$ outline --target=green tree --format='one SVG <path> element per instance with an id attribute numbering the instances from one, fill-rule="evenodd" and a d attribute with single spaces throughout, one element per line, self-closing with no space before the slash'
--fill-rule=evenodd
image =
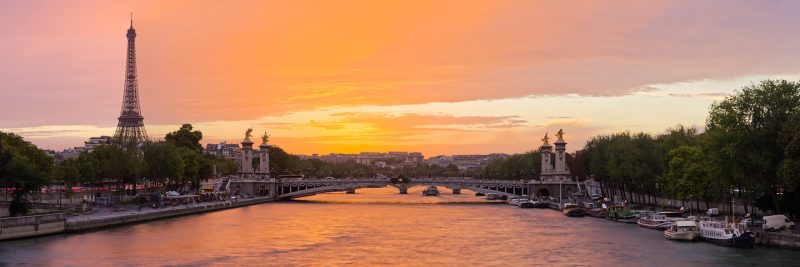
<path id="1" fill-rule="evenodd" d="M 169 142 L 160 142 L 156 143 L 147 143 L 143 148 L 143 159 L 145 166 L 145 173 L 148 178 L 160 185 L 165 185 L 174 184 L 181 180 L 184 174 L 184 163 L 181 154 L 176 146 Z"/>
<path id="2" fill-rule="evenodd" d="M 778 194 L 781 189 L 788 185 L 778 177 L 778 170 L 785 155 L 782 145 L 778 140 L 783 128 L 800 107 L 800 84 L 783 80 L 767 80 L 755 85 L 747 86 L 720 102 L 713 104 L 706 125 L 706 144 L 711 157 L 722 168 L 717 168 L 717 174 L 711 174 L 719 179 L 725 179 L 730 189 L 736 189 L 740 192 L 761 192 L 770 199 L 771 205 L 761 208 L 781 211 Z"/>
<path id="3" fill-rule="evenodd" d="M 13 189 L 12 200 L 9 210 L 11 216 L 17 216 L 27 214 L 30 207 L 26 196 L 31 193 L 38 193 L 42 186 L 46 185 L 50 180 L 53 163 L 52 159 L 41 150 L 31 143 L 26 141 L 21 137 L 11 133 L 0 132 L 0 187 Z"/>
<path id="4" fill-rule="evenodd" d="M 210 160 L 211 165 L 208 167 L 212 168 L 212 174 L 214 166 L 216 166 L 217 175 L 224 176 L 237 173 L 238 169 L 237 162 L 232 159 L 226 158 L 224 157 L 212 156 L 205 157 Z"/>
<path id="5" fill-rule="evenodd" d="M 183 124 L 180 129 L 173 132 L 167 133 L 165 137 L 165 141 L 169 142 L 177 147 L 181 147 L 190 149 L 194 151 L 198 154 L 201 154 L 203 149 L 200 141 L 202 140 L 203 136 L 202 132 L 198 130 L 194 130 L 192 124 Z"/>
<path id="6" fill-rule="evenodd" d="M 135 186 L 142 176 L 143 170 L 143 164 L 138 154 L 138 150 L 134 147 L 124 147 L 117 143 L 113 144 L 100 145 L 90 152 L 94 160 L 94 165 L 102 183 L 107 179 L 115 182 L 118 194 L 123 191 L 123 186 L 127 184 L 131 184 Z M 131 193 L 135 194 L 135 190 Z"/>
<path id="7" fill-rule="evenodd" d="M 75 158 L 76 159 L 66 159 L 62 161 L 55 165 L 53 172 L 53 180 L 64 183 L 66 195 L 71 197 L 72 191 L 71 189 L 74 185 L 83 183 L 83 178 L 81 174 L 80 168 L 80 164 L 79 159 Z"/>
<path id="8" fill-rule="evenodd" d="M 671 150 L 668 155 L 669 159 L 668 185 L 669 189 L 677 199 L 684 201 L 693 199 L 698 200 L 703 199 L 706 203 L 706 207 L 713 196 L 715 184 L 713 182 L 709 173 L 709 165 L 702 150 L 697 147 L 687 146 L 685 145 Z"/>
<path id="9" fill-rule="evenodd" d="M 783 147 L 783 159 L 780 165 L 780 175 L 781 183 L 790 189 L 797 188 L 800 184 L 800 112 L 796 112 L 791 120 L 788 120 L 780 133 L 779 142 Z"/>
<path id="10" fill-rule="evenodd" d="M 201 180 L 200 174 L 201 168 L 201 163 L 202 159 L 199 154 L 192 150 L 184 147 L 178 148 L 178 152 L 180 156 L 183 167 L 182 173 L 179 177 L 183 185 L 187 183 L 191 184 L 191 188 L 195 190 L 199 189 Z"/>
<path id="11" fill-rule="evenodd" d="M 297 156 L 291 155 L 287 153 L 282 149 L 277 146 L 274 145 L 270 146 L 268 151 L 269 155 L 269 162 L 270 172 L 273 177 L 286 174 L 297 174 L 301 173 L 299 166 L 299 159 Z"/>

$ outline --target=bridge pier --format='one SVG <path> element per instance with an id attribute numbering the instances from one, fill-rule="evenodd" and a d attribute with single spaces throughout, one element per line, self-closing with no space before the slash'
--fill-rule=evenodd
<path id="1" fill-rule="evenodd" d="M 452 189 L 452 194 L 461 194 L 461 189 L 459 188 L 456 188 Z"/>
<path id="2" fill-rule="evenodd" d="M 408 188 L 404 186 L 398 188 L 400 192 L 398 193 L 401 194 L 407 194 L 408 192 Z"/>
<path id="3" fill-rule="evenodd" d="M 356 189 L 354 188 L 347 188 L 346 193 L 347 194 L 354 194 L 356 193 Z"/>

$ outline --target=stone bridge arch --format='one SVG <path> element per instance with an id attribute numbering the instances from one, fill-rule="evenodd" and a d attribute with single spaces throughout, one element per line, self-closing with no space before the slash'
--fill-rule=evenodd
<path id="1" fill-rule="evenodd" d="M 298 181 L 285 181 L 278 184 L 277 189 L 278 199 L 287 199 L 296 198 L 331 192 L 353 191 L 360 188 L 378 188 L 385 187 L 389 183 L 384 180 L 351 181 L 349 180 L 300 180 Z"/>

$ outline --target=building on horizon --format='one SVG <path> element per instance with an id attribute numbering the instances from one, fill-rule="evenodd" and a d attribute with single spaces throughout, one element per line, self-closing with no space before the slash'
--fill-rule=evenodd
<path id="1" fill-rule="evenodd" d="M 490 154 L 476 154 L 456 155 L 446 156 L 448 155 L 443 155 L 432 157 L 426 161 L 430 164 L 445 167 L 452 164 L 456 166 L 460 170 L 476 169 L 485 167 L 492 161 L 498 159 L 505 159 L 511 156 L 504 153 L 492 153 Z"/>
<path id="2" fill-rule="evenodd" d="M 83 152 L 88 152 L 92 151 L 97 147 L 101 145 L 105 145 L 113 143 L 113 137 L 104 135 L 104 136 L 95 137 L 91 137 L 86 141 L 84 142 L 84 146 L 80 146 L 66 149 L 56 152 L 52 150 L 45 150 L 46 153 L 58 162 L 69 159 L 73 159 L 77 158 Z"/>
<path id="3" fill-rule="evenodd" d="M 334 164 L 340 164 L 348 162 L 371 166 L 376 164 L 380 164 L 384 166 L 393 165 L 405 165 L 423 163 L 424 161 L 424 155 L 420 152 L 406 152 L 392 151 L 390 152 L 362 152 L 355 154 L 332 153 L 325 155 L 311 154 L 313 155 L 297 155 L 303 159 L 317 159 L 323 162 Z"/>
<path id="4" fill-rule="evenodd" d="M 225 141 L 215 144 L 207 144 L 205 149 L 203 150 L 203 154 L 217 156 L 237 160 L 240 158 L 240 149 L 241 151 L 240 145 L 235 143 L 233 144 L 228 144 L 227 141 Z"/>

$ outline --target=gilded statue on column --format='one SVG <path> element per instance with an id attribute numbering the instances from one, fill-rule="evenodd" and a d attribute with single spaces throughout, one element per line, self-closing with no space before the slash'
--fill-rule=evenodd
<path id="1" fill-rule="evenodd" d="M 253 129 L 252 128 L 248 128 L 246 131 L 245 136 L 245 140 L 250 140 L 250 137 L 252 137 L 252 133 Z"/>

